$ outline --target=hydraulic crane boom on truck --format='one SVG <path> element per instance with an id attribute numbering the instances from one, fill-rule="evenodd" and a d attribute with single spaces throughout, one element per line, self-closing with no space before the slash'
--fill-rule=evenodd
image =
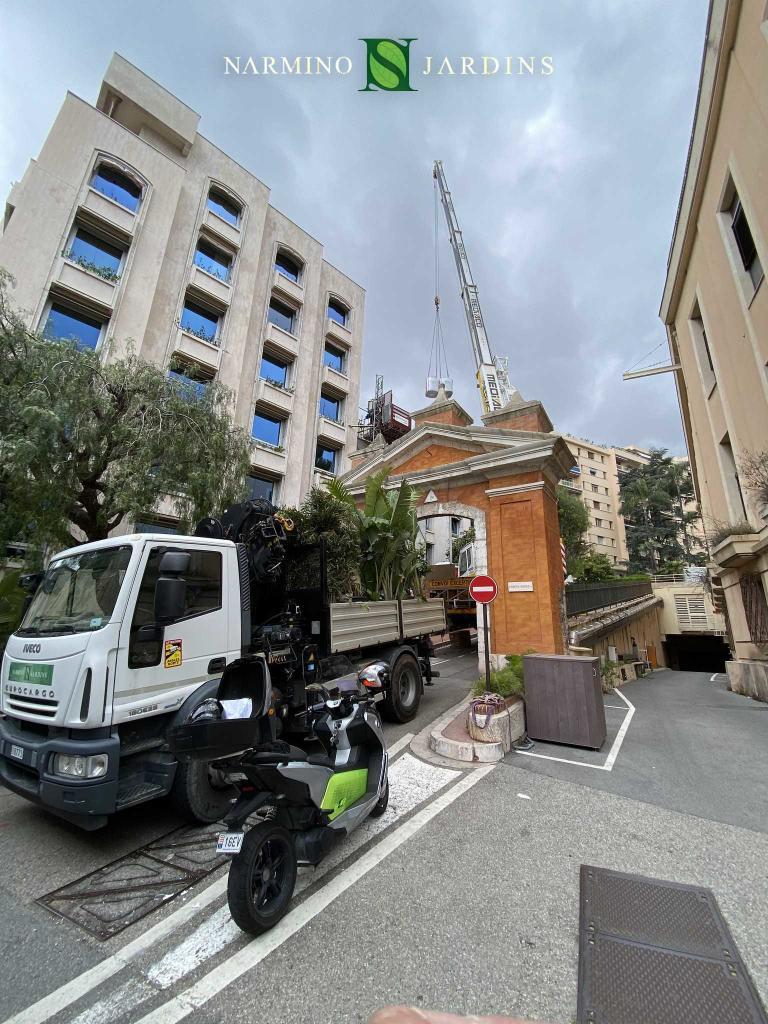
<path id="1" fill-rule="evenodd" d="M 476 375 L 484 413 L 492 412 L 504 407 L 519 393 L 508 379 L 507 359 L 494 356 L 490 346 L 478 297 L 478 289 L 474 282 L 460 227 L 441 161 L 435 161 L 433 173 L 445 214 L 460 285 L 460 292 L 465 311 L 476 368 Z"/>
<path id="2" fill-rule="evenodd" d="M 444 602 L 419 599 L 383 602 L 374 615 L 369 603 L 328 601 L 323 547 L 302 545 L 289 520 L 268 502 L 258 499 L 233 506 L 218 519 L 202 519 L 194 536 L 135 534 L 80 545 L 55 555 L 45 572 L 28 579 L 33 595 L 19 628 L 8 639 L 0 672 L 0 784 L 85 829 L 101 828 L 117 810 L 169 794 L 186 817 L 205 824 L 221 819 L 235 795 L 219 771 L 202 760 L 180 764 L 169 744 L 169 734 L 216 694 L 222 672 L 239 658 L 257 655 L 264 660 L 274 700 L 270 713 L 285 735 L 300 733 L 306 722 L 308 685 L 336 686 L 355 673 L 355 664 L 374 665 L 383 681 L 382 711 L 402 723 L 416 715 L 424 684 L 432 679 L 430 634 L 445 630 Z"/>

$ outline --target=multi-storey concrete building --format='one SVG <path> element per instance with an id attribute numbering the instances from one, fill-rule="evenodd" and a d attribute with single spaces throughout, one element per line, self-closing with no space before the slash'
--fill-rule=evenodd
<path id="1" fill-rule="evenodd" d="M 725 595 L 734 660 L 726 663 L 731 688 L 768 700 L 768 505 L 745 467 L 752 457 L 768 461 L 768 291 L 764 272 L 768 265 L 768 17 L 765 0 L 711 0 L 696 110 L 683 187 L 669 257 L 660 315 L 666 325 L 691 466 L 709 540 L 713 569 Z"/>
<path id="2" fill-rule="evenodd" d="M 39 155 L 12 189 L 6 205 L 0 259 L 17 281 L 14 298 L 32 326 L 58 338 L 71 337 L 103 354 L 105 360 L 121 357 L 132 344 L 140 356 L 165 368 L 193 390 L 216 378 L 233 391 L 233 419 L 252 436 L 251 494 L 295 504 L 320 476 L 345 472 L 355 442 L 365 291 L 323 258 L 323 245 L 269 204 L 269 187 L 198 133 L 199 115 L 117 54 L 110 63 L 95 106 L 68 94 Z"/>
<path id="3" fill-rule="evenodd" d="M 647 463 L 649 456 L 644 450 L 632 447 L 618 448 L 601 445 L 580 438 L 562 435 L 574 459 L 574 470 L 571 476 L 562 482 L 563 486 L 577 494 L 583 499 L 589 514 L 587 541 L 594 552 L 606 555 L 611 563 L 619 569 L 624 567 L 628 558 L 625 523 L 621 511 L 619 476 L 621 470 L 630 466 Z"/>

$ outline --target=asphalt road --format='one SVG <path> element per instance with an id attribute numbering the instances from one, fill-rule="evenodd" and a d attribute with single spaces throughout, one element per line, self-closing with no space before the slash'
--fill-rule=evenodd
<path id="1" fill-rule="evenodd" d="M 579 865 L 586 863 L 712 887 L 764 1001 L 768 995 L 768 838 L 755 821 L 750 827 L 718 820 L 722 807 L 705 799 L 714 782 L 705 757 L 681 781 L 682 797 L 674 795 L 674 778 L 662 786 L 655 773 L 675 773 L 677 734 L 718 732 L 723 707 L 703 677 L 669 672 L 655 680 L 629 684 L 624 693 L 636 707 L 611 770 L 520 758 L 485 768 L 450 770 L 421 760 L 401 746 L 392 766 L 392 801 L 386 816 L 361 828 L 315 872 L 301 874 L 291 913 L 268 935 L 250 941 L 232 926 L 219 877 L 105 944 L 92 943 L 77 927 L 61 922 L 62 945 L 52 965 L 46 961 L 50 937 L 44 911 L 28 904 L 23 908 L 43 945 L 29 941 L 23 959 L 10 946 L 1 968 L 0 998 L 7 1014 L 72 978 L 70 987 L 20 1021 L 57 1024 L 174 1024 L 182 1019 L 202 1024 L 247 1020 L 292 1024 L 321 1021 L 362 1024 L 376 1008 L 395 1001 L 461 1013 L 506 1013 L 561 1024 L 569 1024 L 575 1017 Z M 464 695 L 475 666 L 470 660 L 449 661 L 411 733 Z M 741 761 L 764 756 L 766 719 L 759 708 L 739 733 Z M 731 778 L 732 815 L 753 819 L 751 796 Z M 630 795 L 621 791 L 633 774 L 646 781 Z M 692 813 L 669 806 L 673 800 L 696 799 Z M 37 873 L 47 858 L 29 848 Z M 100 976 L 80 973 L 98 960 Z M 48 856 L 57 865 L 62 854 L 51 844 Z M 645 749 L 644 737 L 668 737 Z M 554 748 L 576 759 L 579 752 Z"/>
<path id="2" fill-rule="evenodd" d="M 35 903 L 36 899 L 137 849 L 185 823 L 176 814 L 167 800 L 155 801 L 133 808 L 114 817 L 105 829 L 88 833 L 43 811 L 0 786 L 0 1003 L 0 1020 L 102 959 L 105 953 L 157 919 L 159 912 L 112 940 L 100 943 L 75 925 L 57 917 Z M 435 655 L 433 663 L 442 676 L 426 689 L 417 717 L 407 725 L 384 724 L 389 746 L 408 734 L 416 733 L 465 696 L 476 674 L 476 654 L 449 651 Z"/>
<path id="3" fill-rule="evenodd" d="M 700 817 L 764 832 L 768 831 L 768 705 L 726 690 L 725 676 L 688 672 L 660 671 L 624 687 L 621 691 L 636 709 L 612 771 L 608 772 L 558 761 L 511 754 L 505 764 L 639 800 Z M 596 753 L 537 742 L 532 751 L 552 757 L 581 760 L 585 765 L 605 762 L 606 750 Z M 609 742 L 628 712 L 623 701 L 614 694 L 605 697 Z"/>

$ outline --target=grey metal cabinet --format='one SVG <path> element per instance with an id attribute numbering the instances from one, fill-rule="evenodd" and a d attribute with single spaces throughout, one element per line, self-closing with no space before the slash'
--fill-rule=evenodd
<path id="1" fill-rule="evenodd" d="M 603 745 L 606 735 L 606 725 L 598 658 L 575 657 L 558 655 L 526 655 L 523 659 L 527 732 L 532 739 L 598 749 Z"/>

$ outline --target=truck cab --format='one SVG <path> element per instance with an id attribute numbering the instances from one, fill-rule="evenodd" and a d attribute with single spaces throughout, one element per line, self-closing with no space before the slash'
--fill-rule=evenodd
<path id="1" fill-rule="evenodd" d="M 8 639 L 0 674 L 0 764 L 0 780 L 11 790 L 83 825 L 83 815 L 97 828 L 116 810 L 170 791 L 176 768 L 174 757 L 163 750 L 165 727 L 188 699 L 242 653 L 244 638 L 239 565 L 235 544 L 228 540 L 137 534 L 83 545 L 56 554 L 43 576 L 20 626 Z M 182 602 L 159 622 L 156 598 L 165 553 L 171 551 L 185 556 Z M 173 589 L 173 571 L 163 586 Z"/>

